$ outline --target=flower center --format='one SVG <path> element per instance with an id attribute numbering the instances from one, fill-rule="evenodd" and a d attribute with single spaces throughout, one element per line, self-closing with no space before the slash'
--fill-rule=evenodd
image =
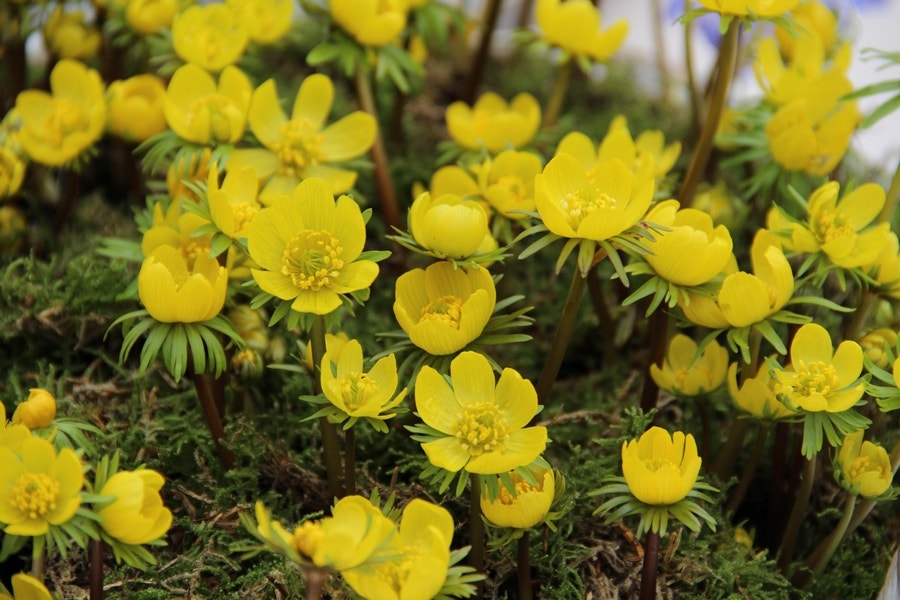
<path id="1" fill-rule="evenodd" d="M 399 598 L 404 583 L 407 579 L 410 572 L 423 553 L 419 547 L 412 545 L 404 546 L 396 559 L 386 562 L 378 570 L 379 578 L 386 582 L 397 594 Z"/>
<path id="2" fill-rule="evenodd" d="M 511 476 L 514 484 L 515 492 L 515 496 L 511 494 L 505 485 L 500 485 L 499 498 L 500 502 L 507 506 L 513 505 L 519 495 L 532 492 L 541 491 L 542 487 L 533 485 L 528 482 L 516 473 L 512 473 Z"/>
<path id="3" fill-rule="evenodd" d="M 302 290 L 317 291 L 323 288 L 331 288 L 334 284 L 333 279 L 339 276 L 344 263 L 341 258 L 343 250 L 338 240 L 328 232 L 324 231 L 303 230 L 295 235 L 286 245 L 282 258 L 282 274 L 288 276 L 296 287 Z"/>
<path id="4" fill-rule="evenodd" d="M 493 451 L 502 445 L 509 438 L 507 421 L 501 410 L 492 402 L 478 402 L 465 406 L 457 418 L 458 427 L 455 436 L 469 453 L 474 456 Z"/>
<path id="5" fill-rule="evenodd" d="M 59 484 L 51 479 L 48 475 L 41 473 L 26 473 L 19 478 L 13 489 L 11 501 L 12 506 L 28 515 L 29 519 L 37 519 L 56 509 L 59 495 Z"/>
<path id="6" fill-rule="evenodd" d="M 349 373 L 344 376 L 341 386 L 341 395 L 344 403 L 348 410 L 354 411 L 366 405 L 369 401 L 378 391 L 378 385 L 365 373 Z"/>
<path id="7" fill-rule="evenodd" d="M 848 471 L 848 475 L 851 480 L 856 480 L 864 474 L 868 472 L 874 472 L 881 478 L 886 478 L 887 474 L 881 465 L 872 463 L 869 456 L 858 456 L 851 465 Z"/>
<path id="8" fill-rule="evenodd" d="M 814 224 L 816 237 L 820 243 L 825 243 L 855 234 L 855 230 L 853 224 L 847 216 L 837 211 L 831 211 L 819 214 Z"/>
<path id="9" fill-rule="evenodd" d="M 439 321 L 454 329 L 459 329 L 462 312 L 463 300 L 451 295 L 446 295 L 430 302 L 427 306 L 423 308 L 419 322 L 426 321 Z"/>
<path id="10" fill-rule="evenodd" d="M 213 94 L 197 99 L 186 113 L 186 127 L 190 130 L 195 127 L 198 120 L 208 119 L 208 133 L 217 141 L 229 141 L 232 136 L 232 123 L 239 123 L 243 121 L 242 113 L 235 105 L 231 99 L 219 94 Z"/>
<path id="11" fill-rule="evenodd" d="M 41 124 L 41 131 L 47 140 L 61 146 L 65 137 L 82 128 L 81 126 L 85 119 L 83 109 L 66 98 L 54 98 L 52 102 L 52 108 Z"/>
<path id="12" fill-rule="evenodd" d="M 574 229 L 577 229 L 580 223 L 589 215 L 599 209 L 615 209 L 618 203 L 616 199 L 608 194 L 597 189 L 586 189 L 568 193 L 560 202 L 560 206 L 566 215 L 568 224 Z"/>
<path id="13" fill-rule="evenodd" d="M 232 208 L 234 219 L 235 231 L 240 232 L 249 225 L 253 218 L 259 212 L 259 205 L 254 202 L 245 202 L 232 203 Z"/>
<path id="14" fill-rule="evenodd" d="M 291 546 L 302 556 L 310 558 L 314 555 L 325 539 L 325 535 L 319 522 L 306 521 L 295 528 L 291 540 Z"/>
<path id="15" fill-rule="evenodd" d="M 300 176 L 308 166 L 318 163 L 322 157 L 320 150 L 323 139 L 316 124 L 307 119 L 302 118 L 287 121 L 280 126 L 279 133 L 280 140 L 270 148 L 280 159 L 283 174 Z"/>
<path id="16" fill-rule="evenodd" d="M 808 364 L 800 360 L 798 365 L 795 365 L 796 379 L 793 388 L 794 394 L 806 397 L 816 394 L 824 396 L 840 388 L 835 368 L 830 364 L 819 361 L 815 361 Z"/>
<path id="17" fill-rule="evenodd" d="M 644 464 L 649 471 L 654 473 L 661 470 L 668 470 L 680 473 L 680 467 L 667 458 L 654 456 L 645 459 Z"/>
<path id="18" fill-rule="evenodd" d="M 521 177 L 510 175 L 500 177 L 497 181 L 497 184 L 509 190 L 514 196 L 517 202 L 520 203 L 527 197 L 527 187 Z"/>

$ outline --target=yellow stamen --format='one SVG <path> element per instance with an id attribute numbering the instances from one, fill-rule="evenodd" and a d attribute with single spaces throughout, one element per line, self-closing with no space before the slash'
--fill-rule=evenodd
<path id="1" fill-rule="evenodd" d="M 457 430 L 455 436 L 472 456 L 478 456 L 486 452 L 494 451 L 501 447 L 509 437 L 507 420 L 497 405 L 492 402 L 477 402 L 464 407 L 457 417 Z"/>
<path id="2" fill-rule="evenodd" d="M 324 231 L 303 230 L 295 235 L 286 245 L 282 258 L 282 274 L 288 276 L 296 287 L 302 290 L 318 291 L 323 288 L 331 288 L 345 263 L 341 258 L 343 251 L 338 240 L 328 232 Z"/>
<path id="3" fill-rule="evenodd" d="M 281 124 L 279 131 L 279 142 L 272 145 L 271 150 L 278 156 L 282 163 L 281 172 L 289 175 L 302 176 L 303 171 L 308 167 L 317 163 L 322 159 L 320 148 L 324 138 L 320 133 L 317 125 L 307 119 L 294 119 Z"/>
<path id="4" fill-rule="evenodd" d="M 426 321 L 438 321 L 458 330 L 460 326 L 460 322 L 462 314 L 463 301 L 455 296 L 446 295 L 431 302 L 423 308 L 419 322 Z"/>
<path id="5" fill-rule="evenodd" d="M 51 479 L 48 475 L 41 473 L 26 473 L 20 477 L 13 488 L 11 502 L 12 506 L 28 515 L 29 519 L 37 519 L 56 509 L 60 490 L 59 484 Z"/>

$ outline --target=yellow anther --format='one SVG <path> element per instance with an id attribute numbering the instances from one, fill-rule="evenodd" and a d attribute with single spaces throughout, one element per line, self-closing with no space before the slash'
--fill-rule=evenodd
<path id="1" fill-rule="evenodd" d="M 463 408 L 462 412 L 458 415 L 456 437 L 471 455 L 476 456 L 498 449 L 508 438 L 508 425 L 504 415 L 497 405 L 492 402 L 476 402 Z"/>
<path id="2" fill-rule="evenodd" d="M 48 475 L 41 473 L 26 473 L 20 477 L 13 488 L 11 502 L 12 506 L 28 515 L 30 519 L 37 519 L 56 509 L 59 495 L 59 484 L 51 479 Z"/>
<path id="3" fill-rule="evenodd" d="M 434 300 L 422 309 L 420 321 L 439 321 L 455 329 L 459 329 L 462 313 L 463 301 L 455 296 L 446 295 Z"/>
<path id="4" fill-rule="evenodd" d="M 282 256 L 282 274 L 288 276 L 296 287 L 302 290 L 318 291 L 323 288 L 331 288 L 344 265 L 342 258 L 343 249 L 336 238 L 326 231 L 303 230 L 295 235 L 287 244 Z"/>

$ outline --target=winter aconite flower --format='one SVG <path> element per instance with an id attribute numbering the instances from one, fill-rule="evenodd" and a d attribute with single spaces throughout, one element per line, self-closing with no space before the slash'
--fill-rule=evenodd
<path id="1" fill-rule="evenodd" d="M 362 347 L 357 340 L 351 340 L 337 352 L 326 352 L 322 360 L 321 383 L 323 392 L 328 400 L 345 414 L 352 418 L 364 418 L 386 420 L 396 415 L 390 411 L 403 401 L 406 394 L 406 387 L 397 394 L 398 378 L 396 359 L 393 353 L 380 359 L 367 372 L 364 368 Z"/>
<path id="2" fill-rule="evenodd" d="M 25 90 L 18 95 L 15 109 L 22 120 L 18 138 L 23 148 L 32 161 L 52 166 L 61 166 L 75 159 L 99 139 L 104 130 L 106 115 L 106 103 L 104 97 L 104 86 L 98 72 L 77 61 L 66 59 L 58 62 L 50 75 L 50 94 L 41 90 Z"/>
<path id="3" fill-rule="evenodd" d="M 175 71 L 167 89 L 164 101 L 164 112 L 170 128 L 183 139 L 202 145 L 232 144 L 238 141 L 244 134 L 252 89 L 246 75 L 236 67 L 228 67 L 220 74 L 218 85 L 211 75 L 197 65 L 187 64 Z"/>
<path id="4" fill-rule="evenodd" d="M 252 166 L 261 180 L 267 181 L 261 193 L 261 201 L 268 205 L 279 195 L 290 194 L 300 181 L 314 176 L 329 182 L 332 193 L 339 194 L 350 190 L 356 182 L 357 173 L 334 165 L 360 156 L 370 149 L 375 140 L 377 125 L 373 117 L 362 111 L 356 111 L 327 126 L 325 122 L 331 109 L 334 93 L 334 86 L 329 76 L 314 74 L 303 80 L 295 98 L 290 118 L 285 113 L 280 104 L 274 79 L 268 80 L 255 91 L 250 105 L 249 120 L 252 131 L 264 148 L 242 149 L 235 150 L 230 157 L 228 169 L 238 169 L 244 166 Z"/>
<path id="5" fill-rule="evenodd" d="M 141 35 L 152 35 L 170 27 L 172 23 L 178 8 L 178 0 L 128 0 L 125 10 L 126 21 L 130 28 Z"/>
<path id="6" fill-rule="evenodd" d="M 11 197 L 19 191 L 23 182 L 26 169 L 25 161 L 18 153 L 7 147 L 0 146 L 0 199 Z"/>
<path id="7" fill-rule="evenodd" d="M 214 162 L 208 177 L 207 194 L 210 213 L 213 222 L 222 233 L 233 239 L 245 237 L 251 223 L 261 207 L 257 199 L 258 191 L 258 181 L 254 170 L 248 167 L 238 170 L 229 170 L 220 186 L 218 182 L 218 167 Z"/>
<path id="8" fill-rule="evenodd" d="M 800 0 L 698 0 L 704 8 L 727 15 L 746 16 L 752 15 L 760 17 L 772 17 L 781 15 L 791 10 L 800 3 Z"/>
<path id="9" fill-rule="evenodd" d="M 145 259 L 138 277 L 138 289 L 141 300 L 150 315 L 161 323 L 190 323 L 207 321 L 218 315 L 224 306 L 228 279 L 227 269 L 206 254 L 200 254 L 191 261 L 186 260 L 183 254 L 174 246 L 162 245 L 152 251 Z"/>
<path id="10" fill-rule="evenodd" d="M 410 232 L 418 244 L 424 248 L 433 251 L 437 257 L 463 259 L 471 256 L 476 253 L 490 234 L 488 228 L 488 217 L 484 208 L 475 201 L 465 200 L 454 194 L 444 194 L 436 197 L 426 192 L 417 197 L 410 209 L 409 218 Z"/>
<path id="11" fill-rule="evenodd" d="M 488 92 L 480 96 L 472 108 L 459 100 L 448 107 L 445 116 L 449 133 L 453 140 L 465 148 L 475 150 L 483 148 L 490 153 L 496 153 L 508 149 L 517 149 L 529 143 L 537 131 L 541 121 L 541 110 L 539 104 L 532 94 L 520 93 L 509 103 L 496 93 Z"/>
<path id="12" fill-rule="evenodd" d="M 709 343 L 699 357 L 696 356 L 698 347 L 695 341 L 688 336 L 678 333 L 671 339 L 662 368 L 655 364 L 650 365 L 650 374 L 659 387 L 679 396 L 695 396 L 712 392 L 724 382 L 728 361 L 728 351 L 713 340 Z"/>
<path id="13" fill-rule="evenodd" d="M 393 308 L 397 321 L 415 345 L 433 355 L 447 355 L 461 350 L 481 334 L 493 313 L 496 301 L 496 292 L 493 280 L 489 272 L 483 268 L 468 270 L 458 269 L 448 262 L 439 262 L 424 269 L 415 269 L 400 276 L 396 283 L 396 297 Z"/>
<path id="14" fill-rule="evenodd" d="M 583 57 L 600 62 L 608 60 L 621 46 L 628 31 L 628 22 L 623 19 L 616 22 L 608 29 L 601 31 L 601 14 L 594 4 L 587 0 L 570 0 L 563 2 L 559 0 L 538 0 L 535 12 L 536 21 L 542 32 L 543 37 L 551 44 L 558 47 L 568 55 L 575 57 Z"/>
<path id="15" fill-rule="evenodd" d="M 728 384 L 729 392 L 736 406 L 745 412 L 759 419 L 768 420 L 773 420 L 785 419 L 796 415 L 795 411 L 784 405 L 775 394 L 775 381 L 772 377 L 769 369 L 765 367 L 759 369 L 755 376 L 745 378 L 738 388 L 737 372 L 738 364 L 733 362 L 728 369 Z"/>
<path id="16" fill-rule="evenodd" d="M 863 441 L 864 431 L 860 430 L 846 435 L 840 448 L 837 459 L 836 475 L 840 484 L 848 490 L 854 490 L 861 496 L 865 498 L 875 498 L 880 496 L 891 487 L 894 474 L 889 455 L 885 449 L 868 441 Z"/>
<path id="17" fill-rule="evenodd" d="M 260 44 L 274 44 L 283 38 L 291 28 L 294 3 L 290 0 L 227 0 L 226 4 L 232 10 L 239 22 L 243 24 L 251 41 Z"/>
<path id="18" fill-rule="evenodd" d="M 283 300 L 290 300 L 293 311 L 323 315 L 332 312 L 343 304 L 340 296 L 368 288 L 379 274 L 378 264 L 371 260 L 358 260 L 366 240 L 365 223 L 358 204 L 350 197 L 342 196 L 335 202 L 330 185 L 322 179 L 311 178 L 298 185 L 291 196 L 282 196 L 269 207 L 260 211 L 254 218 L 247 233 L 249 253 L 260 269 L 252 269 L 253 277 L 263 291 Z"/>
<path id="19" fill-rule="evenodd" d="M 162 79 L 153 74 L 144 74 L 111 83 L 107 91 L 108 108 L 107 123 L 108 131 L 130 142 L 141 142 L 166 129 L 167 125 L 164 110 L 164 100 L 166 92 L 166 86 Z"/>
<path id="20" fill-rule="evenodd" d="M 679 431 L 671 435 L 665 430 L 659 427 L 652 427 L 638 439 L 623 443 L 622 450 L 622 468 L 625 479 L 633 495 L 643 503 L 658 506 L 674 504 L 685 498 L 698 479 L 701 462 L 693 436 Z"/>
<path id="21" fill-rule="evenodd" d="M 177 55 L 187 63 L 193 63 L 208 71 L 218 72 L 237 61 L 243 54 L 248 42 L 248 35 L 243 23 L 229 7 L 223 4 L 203 4 L 189 7 L 183 12 L 175 16 L 171 29 L 173 46 Z"/>
<path id="22" fill-rule="evenodd" d="M 375 0 L 330 0 L 327 5 L 331 16 L 337 24 L 363 46 L 380 47 L 394 41 L 405 27 L 407 19 L 407 2 L 403 0 L 386 2 Z"/>
<path id="23" fill-rule="evenodd" d="M 498 481 L 499 496 L 493 501 L 482 492 L 480 503 L 483 515 L 496 526 L 523 529 L 531 528 L 543 522 L 551 508 L 555 494 L 555 477 L 552 469 L 540 467 L 532 470 L 536 485 L 531 483 L 515 471 L 508 472 L 515 488 L 515 496 L 508 490 L 502 481 Z"/>
<path id="24" fill-rule="evenodd" d="M 119 471 L 108 479 L 99 494 L 116 498 L 112 502 L 100 508 L 97 512 L 102 519 L 100 524 L 104 531 L 112 537 L 126 544 L 136 545 L 149 543 L 162 537 L 168 530 L 172 522 L 172 512 L 163 505 L 159 492 L 165 481 L 161 474 L 149 469 L 139 469 L 135 471 Z"/>
<path id="25" fill-rule="evenodd" d="M 18 573 L 11 577 L 13 595 L 11 596 L 0 592 L 0 600 L 52 600 L 52 597 L 44 584 L 39 580 L 31 575 L 23 573 Z"/>
<path id="26" fill-rule="evenodd" d="M 865 384 L 859 380 L 863 365 L 863 351 L 855 341 L 842 341 L 835 351 L 830 335 L 824 327 L 815 323 L 807 323 L 797 331 L 790 348 L 791 368 L 774 370 L 776 393 L 788 406 L 808 412 L 821 412 L 837 413 L 849 410 L 859 401 L 865 390 Z"/>
<path id="27" fill-rule="evenodd" d="M 533 385 L 516 371 L 509 368 L 504 369 L 497 382 L 488 359 L 476 352 L 463 352 L 450 363 L 450 382 L 436 370 L 424 365 L 417 376 L 415 387 L 415 400 L 418 413 L 426 425 L 436 431 L 435 439 L 421 444 L 432 465 L 455 473 L 463 469 L 470 473 L 497 474 L 530 464 L 544 451 L 547 441 L 547 429 L 542 426 L 526 427 L 538 410 L 537 396 Z"/>
<path id="28" fill-rule="evenodd" d="M 81 492 L 83 485 L 83 475 L 81 461 L 73 450 L 67 447 L 60 450 L 58 454 L 50 442 L 40 438 L 29 438 L 22 443 L 19 456 L 8 448 L 0 447 L 0 463 L 3 467 L 0 471 L 0 524 L 5 524 L 4 532 L 11 535 L 30 536 L 40 536 L 49 532 L 50 527 L 66 523 L 74 516 L 81 502 Z"/>
<path id="29" fill-rule="evenodd" d="M 73 11 L 64 11 L 62 5 L 57 5 L 56 9 L 49 16 L 43 30 L 44 38 L 50 52 L 61 58 L 79 59 L 88 58 L 96 54 L 100 46 L 102 39 L 99 29 L 86 23 L 84 12 L 79 10 Z"/>
<path id="30" fill-rule="evenodd" d="M 718 295 L 718 306 L 728 323 L 733 327 L 746 327 L 764 320 L 782 309 L 794 292 L 794 278 L 791 266 L 780 247 L 774 243 L 770 234 L 761 230 L 756 236 L 751 246 L 751 260 L 754 273 L 738 272 L 726 275 Z"/>
<path id="31" fill-rule="evenodd" d="M 17 406 L 11 420 L 12 424 L 22 424 L 31 430 L 49 427 L 53 423 L 57 410 L 56 400 L 48 390 L 40 388 L 31 388 L 28 398 Z"/>

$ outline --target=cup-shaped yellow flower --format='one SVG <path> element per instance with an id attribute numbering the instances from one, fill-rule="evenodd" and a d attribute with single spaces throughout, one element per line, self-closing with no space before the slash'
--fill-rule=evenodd
<path id="1" fill-rule="evenodd" d="M 890 363 L 891 359 L 887 349 L 896 347 L 898 335 L 895 330 L 887 328 L 879 328 L 866 333 L 863 337 L 859 339 L 859 343 L 866 357 L 874 363 L 878 368 L 886 369 Z"/>
<path id="2" fill-rule="evenodd" d="M 764 230 L 759 230 L 751 245 L 751 261 L 754 273 L 738 272 L 726 276 L 718 295 L 718 305 L 724 317 L 732 327 L 745 327 L 762 321 L 780 310 L 793 295 L 794 287 L 793 271 L 782 250 L 775 242 L 773 235 Z"/>
<path id="3" fill-rule="evenodd" d="M 76 158 L 99 139 L 105 129 L 106 105 L 104 98 L 104 86 L 98 72 L 75 60 L 65 59 L 58 62 L 50 74 L 50 84 L 51 94 L 40 90 L 26 90 L 17 95 L 16 110 L 21 120 L 21 126 L 18 137 L 23 149 L 33 161 L 50 166 L 61 166 Z"/>
<path id="4" fill-rule="evenodd" d="M 538 411 L 537 396 L 533 385 L 513 369 L 504 368 L 498 382 L 486 357 L 476 352 L 467 351 L 462 353 L 450 363 L 450 383 L 436 370 L 428 366 L 422 367 L 415 382 L 415 400 L 418 413 L 424 423 L 446 437 L 424 442 L 422 446 L 432 465 L 455 473 L 463 469 L 470 473 L 485 474 L 497 474 L 530 464 L 544 451 L 547 441 L 547 429 L 542 426 L 525 427 Z"/>
<path id="5" fill-rule="evenodd" d="M 347 496 L 337 502 L 332 511 L 332 516 L 317 521 L 321 529 L 317 540 L 308 548 L 309 556 L 316 566 L 332 568 L 341 571 L 358 567 L 363 564 L 374 554 L 383 548 L 395 534 L 395 524 L 367 499 L 361 496 Z"/>
<path id="6" fill-rule="evenodd" d="M 775 36 L 782 52 L 786 58 L 791 59 L 797 54 L 798 41 L 808 37 L 816 38 L 826 50 L 832 50 L 839 37 L 839 25 L 838 16 L 833 9 L 824 2 L 817 0 L 811 0 L 803 3 L 791 10 L 791 19 L 800 27 L 792 27 L 790 31 L 785 27 L 779 25 L 775 29 Z"/>
<path id="7" fill-rule="evenodd" d="M 622 18 L 609 28 L 601 32 L 601 13 L 590 0 L 569 0 L 565 2 L 558 0 L 538 0 L 535 12 L 535 18 L 544 38 L 551 44 L 561 49 L 570 56 L 578 57 L 582 56 L 601 63 L 608 60 L 621 46 L 628 31 L 628 22 Z"/>
<path id="8" fill-rule="evenodd" d="M 450 549 L 454 528 L 452 517 L 446 509 L 416 497 L 404 508 L 397 533 L 377 558 L 361 568 L 342 571 L 342 575 L 347 582 L 362 598 L 374 600 L 428 600 L 437 596 L 445 582 L 450 562 Z"/>
<path id="9" fill-rule="evenodd" d="M 851 138 L 861 118 L 854 102 L 844 102 L 837 105 L 827 107 L 827 112 L 817 117 L 818 111 L 812 112 L 811 102 L 802 98 L 781 107 L 770 120 L 765 129 L 772 157 L 786 170 L 799 170 L 815 175 L 825 175 L 830 174 L 846 152 Z"/>
<path id="10" fill-rule="evenodd" d="M 178 248 L 163 244 L 151 252 L 144 261 L 138 276 L 138 287 L 140 299 L 151 316 L 159 322 L 168 323 L 190 323 L 207 321 L 219 314 L 224 305 L 227 290 L 228 270 L 206 254 L 198 255 L 190 265 Z"/>
<path id="11" fill-rule="evenodd" d="M 425 269 L 414 269 L 397 278 L 395 300 L 393 308 L 396 319 L 414 345 L 433 355 L 451 354 L 464 348 L 481 334 L 493 313 L 496 301 L 496 289 L 490 273 L 484 268 L 468 270 L 458 269 L 448 262 L 438 262 Z"/>
<path id="12" fill-rule="evenodd" d="M 322 360 L 321 380 L 323 393 L 330 402 L 351 418 L 367 418 L 385 420 L 397 415 L 389 412 L 402 401 L 406 394 L 406 387 L 397 394 L 398 376 L 395 354 L 391 354 L 380 359 L 367 372 L 364 368 L 362 347 L 357 340 L 350 340 L 336 353 L 326 352 Z"/>
<path id="13" fill-rule="evenodd" d="M 130 142 L 141 142 L 166 129 L 167 125 L 163 106 L 166 92 L 166 86 L 162 79 L 153 74 L 141 74 L 125 80 L 113 81 L 107 91 L 108 110 L 107 127 L 110 132 Z"/>
<path id="14" fill-rule="evenodd" d="M 377 130 L 375 118 L 362 111 L 356 111 L 325 127 L 334 96 L 334 86 L 330 78 L 321 74 L 313 74 L 303 80 L 295 98 L 290 119 L 281 107 L 274 80 L 268 80 L 255 90 L 250 104 L 249 119 L 251 130 L 264 148 L 234 150 L 229 160 L 229 169 L 253 166 L 261 180 L 267 180 L 260 196 L 262 202 L 268 206 L 279 195 L 289 195 L 299 182 L 313 176 L 329 182 L 334 195 L 349 191 L 356 182 L 357 172 L 337 167 L 333 164 L 356 158 L 368 151 L 374 142 Z"/>
<path id="15" fill-rule="evenodd" d="M 493 501 L 482 493 L 480 502 L 483 515 L 496 526 L 523 529 L 528 529 L 542 523 L 550 510 L 555 496 L 555 477 L 552 469 L 540 468 L 532 470 L 537 485 L 531 484 L 515 471 L 508 472 L 514 484 L 516 493 L 514 497 L 498 477 L 499 496 Z"/>
<path id="16" fill-rule="evenodd" d="M 880 496 L 891 487 L 894 475 L 889 455 L 884 448 L 868 441 L 863 441 L 864 431 L 859 430 L 846 435 L 840 448 L 837 459 L 836 475 L 839 483 L 844 488 L 852 491 L 865 498 L 876 498 Z"/>
<path id="17" fill-rule="evenodd" d="M 249 40 L 244 24 L 230 8 L 223 4 L 208 4 L 191 6 L 181 13 L 176 15 L 172 24 L 172 43 L 177 56 L 188 63 L 193 63 L 211 72 L 217 72 L 234 63 L 243 55 Z"/>
<path id="18" fill-rule="evenodd" d="M 188 212 L 182 212 L 177 202 L 171 202 L 167 210 L 163 213 L 161 203 L 155 204 L 152 227 L 144 232 L 141 243 L 141 250 L 145 257 L 149 256 L 155 249 L 161 246 L 173 246 L 185 257 L 186 261 L 190 264 L 199 256 L 209 254 L 211 249 L 211 234 L 201 235 L 194 235 L 197 229 L 206 225 L 207 221 L 197 214 Z"/>
<path id="19" fill-rule="evenodd" d="M 330 185 L 324 180 L 313 178 L 298 184 L 291 197 L 283 196 L 255 216 L 247 233 L 250 256 L 261 268 L 252 270 L 252 275 L 262 290 L 283 300 L 292 300 L 292 309 L 301 313 L 328 314 L 342 305 L 341 295 L 369 288 L 380 270 L 373 260 L 358 260 L 364 246 L 366 235 L 365 224 L 358 204 L 350 197 L 342 196 L 335 202 Z"/>
<path id="20" fill-rule="evenodd" d="M 26 400 L 17 406 L 11 420 L 12 424 L 22 424 L 31 430 L 49 427 L 53 423 L 57 410 L 56 400 L 48 390 L 41 388 L 31 388 Z"/>
<path id="21" fill-rule="evenodd" d="M 492 154 L 508 149 L 517 149 L 526 145 L 532 140 L 540 125 L 541 119 L 541 108 L 535 97 L 527 93 L 521 93 L 514 97 L 509 103 L 496 93 L 488 92 L 478 98 L 472 108 L 461 101 L 454 102 L 447 109 L 445 115 L 448 131 L 453 140 L 465 148 L 476 150 L 483 148 Z"/>
<path id="22" fill-rule="evenodd" d="M 0 148 L 0 199 L 10 197 L 16 194 L 21 187 L 24 177 L 26 169 L 25 163 L 18 153 L 5 145 Z"/>
<path id="23" fill-rule="evenodd" d="M 791 370 L 779 369 L 774 371 L 776 395 L 789 407 L 808 412 L 826 411 L 832 413 L 842 412 L 850 409 L 859 401 L 865 390 L 865 384 L 859 380 L 863 365 L 863 351 L 857 342 L 848 340 L 841 342 L 835 351 L 830 335 L 824 327 L 815 323 L 807 323 L 797 331 L 790 348 Z"/>
<path id="24" fill-rule="evenodd" d="M 652 252 L 643 257 L 661 279 L 682 286 L 697 286 L 709 281 L 724 269 L 731 257 L 733 245 L 729 230 L 723 225 L 715 226 L 710 215 L 700 210 L 691 208 L 680 209 L 677 200 L 669 200 L 656 205 L 645 217 L 645 221 L 666 227 L 669 231 L 654 231 L 655 241 L 645 243 Z"/>
<path id="25" fill-rule="evenodd" d="M 44 584 L 36 578 L 28 574 L 22 573 L 18 573 L 11 577 L 13 595 L 11 596 L 0 592 L 0 600 L 51 600 L 53 598 Z"/>
<path id="26" fill-rule="evenodd" d="M 478 185 L 484 198 L 497 213 L 509 219 L 519 220 L 527 217 L 519 211 L 535 212 L 534 189 L 535 176 L 542 171 L 541 159 L 534 153 L 509 150 L 500 153 L 493 160 L 489 159 L 478 169 Z"/>
<path id="27" fill-rule="evenodd" d="M 57 453 L 50 441 L 34 437 L 23 441 L 18 455 L 8 448 L 0 446 L 0 463 L 3 467 L 0 471 L 0 524 L 5 524 L 4 532 L 11 535 L 30 536 L 40 536 L 49 532 L 51 526 L 61 525 L 73 517 L 81 503 L 83 476 L 81 461 L 71 448 L 63 448 Z"/>
<path id="28" fill-rule="evenodd" d="M 395 40 L 406 25 L 408 7 L 406 0 L 396 0 L 385 2 L 374 0 L 329 0 L 328 6 L 332 19 L 361 45 L 373 47 L 381 47 Z"/>
<path id="29" fill-rule="evenodd" d="M 696 482 L 701 465 L 701 459 L 698 454 L 696 443 L 692 435 L 678 431 L 671 435 L 665 430 L 659 427 L 651 427 L 638 439 L 623 443 L 622 450 L 622 466 L 623 474 L 629 488 L 634 496 L 643 503 L 655 506 L 664 506 L 674 504 L 685 498 Z"/>
<path id="30" fill-rule="evenodd" d="M 671 338 L 662 368 L 655 364 L 650 365 L 650 374 L 659 387 L 677 396 L 695 396 L 710 393 L 719 387 L 724 381 L 728 364 L 728 351 L 713 340 L 706 346 L 701 356 L 695 360 L 698 347 L 693 339 L 683 334 L 679 333 Z"/>
<path id="31" fill-rule="evenodd" d="M 181 138 L 202 145 L 233 144 L 242 138 L 245 130 L 252 91 L 251 84 L 243 72 L 232 66 L 226 67 L 219 77 L 218 85 L 211 75 L 199 66 L 190 63 L 177 69 L 169 83 L 164 100 L 164 114 L 169 125 Z"/>
<path id="32" fill-rule="evenodd" d="M 126 21 L 131 29 L 142 35 L 152 35 L 170 27 L 172 23 L 178 8 L 178 0 L 128 0 L 125 10 Z"/>
<path id="33" fill-rule="evenodd" d="M 247 231 L 253 219 L 261 208 L 258 198 L 258 181 L 255 171 L 249 167 L 238 170 L 229 170 L 226 175 L 220 188 L 218 181 L 218 167 L 215 163 L 210 170 L 208 178 L 207 192 L 210 214 L 212 221 L 222 233 L 233 239 L 246 237 Z"/>
<path id="34" fill-rule="evenodd" d="M 596 169 L 596 174 L 592 182 L 581 163 L 569 154 L 557 154 L 535 179 L 535 202 L 542 220 L 551 232 L 562 237 L 603 241 L 622 233 L 639 222 L 646 212 L 653 198 L 654 184 L 652 179 L 641 182 L 620 160 L 614 159 L 601 164 Z"/>
<path id="35" fill-rule="evenodd" d="M 490 235 L 488 228 L 488 217 L 483 207 L 475 201 L 465 200 L 454 194 L 446 194 L 439 196 L 433 196 L 428 192 L 424 192 L 415 199 L 409 213 L 409 222 L 410 232 L 418 244 L 424 248 L 433 251 L 437 257 L 463 259 L 471 256 L 476 253 L 486 237 Z"/>
<path id="36" fill-rule="evenodd" d="M 239 21 L 243 23 L 247 31 L 250 41 L 263 45 L 273 44 L 279 41 L 284 37 L 291 27 L 294 8 L 294 3 L 290 0 L 227 0 L 226 4 L 234 13 Z"/>
<path id="37" fill-rule="evenodd" d="M 759 369 L 755 376 L 749 377 L 738 387 L 737 376 L 738 363 L 732 363 L 727 372 L 729 392 L 736 405 L 742 410 L 757 418 L 767 420 L 776 420 L 788 418 L 797 415 L 795 411 L 787 407 L 776 397 L 774 389 L 775 383 L 771 376 L 769 368 L 764 367 Z"/>
<path id="38" fill-rule="evenodd" d="M 62 5 L 58 5 L 48 18 L 43 30 L 44 38 L 50 52 L 57 57 L 75 59 L 88 58 L 96 54 L 100 46 L 102 39 L 100 31 L 96 28 L 86 23 L 84 14 L 81 10 L 71 11 L 64 11 Z"/>
<path id="39" fill-rule="evenodd" d="M 772 17 L 779 16 L 791 10 L 799 4 L 801 0 L 698 0 L 702 7 L 726 15 L 733 15 L 746 17 L 752 14 L 758 17 Z"/>
<path id="40" fill-rule="evenodd" d="M 339 356 L 344 346 L 350 341 L 348 335 L 342 331 L 336 334 L 326 333 L 325 338 L 326 354 L 330 353 L 333 356 Z M 312 347 L 312 342 L 310 339 L 305 346 L 303 359 L 306 366 L 311 372 L 313 368 Z"/>
<path id="41" fill-rule="evenodd" d="M 133 471 L 119 471 L 108 479 L 99 493 L 102 496 L 113 496 L 114 500 L 97 511 L 102 520 L 100 524 L 106 533 L 122 543 L 134 545 L 149 543 L 162 537 L 168 530 L 172 522 L 172 512 L 164 506 L 159 491 L 165 483 L 164 477 L 154 470 L 146 469 L 140 469 Z"/>

